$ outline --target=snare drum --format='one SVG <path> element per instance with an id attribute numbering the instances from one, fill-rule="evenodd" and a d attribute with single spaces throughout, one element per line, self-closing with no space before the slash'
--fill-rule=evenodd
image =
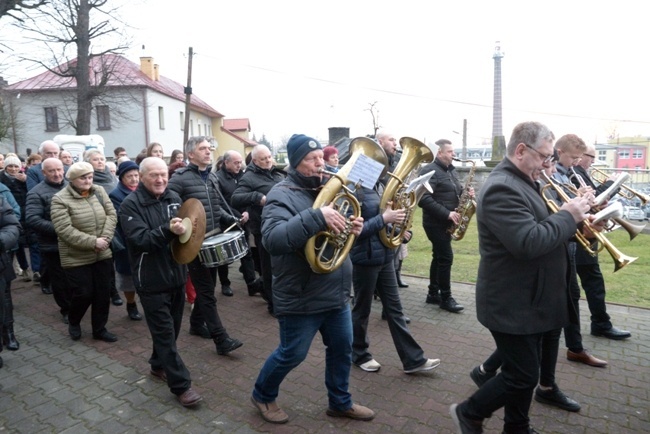
<path id="1" fill-rule="evenodd" d="M 208 238 L 204 241 L 199 252 L 199 259 L 203 266 L 209 268 L 230 264 L 248 254 L 248 246 L 245 239 L 245 233 L 242 231 L 231 231 L 226 233 L 222 233 Z"/>

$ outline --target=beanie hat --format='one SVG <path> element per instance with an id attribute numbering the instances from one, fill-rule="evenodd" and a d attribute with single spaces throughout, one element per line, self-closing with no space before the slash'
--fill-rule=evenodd
<path id="1" fill-rule="evenodd" d="M 334 155 L 338 155 L 338 150 L 333 146 L 326 146 L 323 150 L 324 156 L 324 160 L 327 162 L 330 157 Z"/>
<path id="2" fill-rule="evenodd" d="M 132 170 L 139 170 L 139 166 L 134 162 L 130 160 L 125 160 L 127 161 L 124 161 L 120 164 L 116 173 L 116 174 L 121 182 L 123 175 Z"/>
<path id="3" fill-rule="evenodd" d="M 322 148 L 321 144 L 315 139 L 302 134 L 293 134 L 289 140 L 286 147 L 290 165 L 292 168 L 296 168 L 306 155 L 312 151 Z"/>
<path id="4" fill-rule="evenodd" d="M 19 168 L 23 166 L 22 165 L 21 161 L 18 157 L 14 156 L 10 156 L 5 159 L 5 167 L 11 165 L 15 165 L 19 167 Z"/>
<path id="5" fill-rule="evenodd" d="M 70 166 L 65 176 L 71 181 L 72 181 L 86 174 L 94 172 L 94 168 L 90 163 L 86 162 L 77 162 Z"/>

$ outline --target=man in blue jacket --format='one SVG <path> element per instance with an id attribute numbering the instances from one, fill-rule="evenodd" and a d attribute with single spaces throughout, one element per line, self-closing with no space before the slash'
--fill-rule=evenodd
<path id="1" fill-rule="evenodd" d="M 153 351 L 149 362 L 151 366 L 151 375 L 167 382 L 171 392 L 177 396 L 180 403 L 186 407 L 192 407 L 202 400 L 201 396 L 191 388 L 190 374 L 179 355 L 176 344 L 182 320 L 185 297 L 186 267 L 173 261 L 170 244 L 175 237 L 186 232 L 181 219 L 175 216 L 181 202 L 177 194 L 167 189 L 168 179 L 168 171 L 166 163 L 158 157 L 148 157 L 143 160 L 140 166 L 140 184 L 136 190 L 125 198 L 121 205 L 119 215 L 120 224 L 124 232 L 130 257 L 134 283 L 142 305 L 153 342 Z"/>
<path id="2" fill-rule="evenodd" d="M 313 271 L 305 256 L 305 246 L 308 240 L 321 231 L 342 232 L 350 222 L 329 204 L 314 210 L 313 204 L 320 191 L 324 163 L 322 147 L 316 139 L 300 134 L 292 136 L 287 144 L 290 167 L 287 178 L 274 186 L 268 194 L 262 217 L 263 244 L 271 256 L 273 276 L 273 304 L 280 328 L 280 345 L 268 358 L 257 378 L 251 399 L 264 420 L 273 423 L 286 423 L 289 417 L 276 403 L 280 385 L 286 376 L 305 359 L 315 334 L 319 331 L 326 347 L 326 362 L 325 383 L 328 390 L 329 405 L 326 414 L 333 417 L 346 417 L 358 420 L 372 420 L 375 414 L 369 408 L 353 403 L 348 390 L 352 350 L 352 325 L 349 303 L 352 275 L 352 263 L 348 257 L 341 267 L 330 273 L 319 274 Z M 362 229 L 363 218 L 352 219 L 350 231 L 358 237 Z"/>

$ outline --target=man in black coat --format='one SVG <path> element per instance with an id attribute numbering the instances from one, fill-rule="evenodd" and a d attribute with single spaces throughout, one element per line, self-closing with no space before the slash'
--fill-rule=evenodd
<path id="1" fill-rule="evenodd" d="M 20 224 L 16 215 L 10 204 L 0 194 L 0 302 L 0 320 L 0 329 L 3 329 L 6 320 L 5 315 L 11 314 L 4 309 L 13 309 L 12 305 L 6 306 L 4 302 L 5 298 L 5 291 L 10 291 L 10 283 L 15 277 L 15 273 L 12 264 L 11 256 L 7 253 L 17 246 L 20 230 Z M 0 336 L 4 335 L 5 330 L 0 330 Z M 3 365 L 3 361 L 0 357 L 0 369 Z M 2 345 L 0 345 L 0 353 L 2 350 Z"/>
<path id="2" fill-rule="evenodd" d="M 587 197 L 577 197 L 562 205 L 558 212 L 551 215 L 540 193 L 537 182 L 543 170 L 549 167 L 553 158 L 553 133 L 545 126 L 536 122 L 525 122 L 515 127 L 507 147 L 507 156 L 491 173 L 482 188 L 477 207 L 480 259 L 476 288 L 477 318 L 492 334 L 503 363 L 501 372 L 461 404 L 451 404 L 450 413 L 460 433 L 482 433 L 482 421 L 504 406 L 504 433 L 531 433 L 528 414 L 534 390 L 539 380 L 541 340 L 546 332 L 560 328 L 577 319 L 576 313 L 571 311 L 568 290 L 568 256 L 566 242 L 573 237 L 580 223 L 587 219 L 590 206 Z"/>
<path id="3" fill-rule="evenodd" d="M 224 153 L 222 166 L 217 172 L 218 185 L 228 207 L 232 205 L 231 201 L 232 195 L 244 173 L 242 165 L 243 161 L 242 156 L 237 151 L 229 150 Z M 257 282 L 256 279 L 255 266 L 251 250 L 250 248 L 247 254 L 240 259 L 241 271 L 248 288 L 249 296 L 253 296 L 260 291 L 261 281 Z M 231 283 L 228 276 L 229 265 L 225 264 L 217 267 L 219 279 L 222 286 L 222 294 L 228 296 L 233 296 L 233 292 L 230 286 Z M 240 212 L 236 209 L 230 209 L 233 215 L 240 218 L 242 225 L 246 224 L 249 218 L 249 212 L 244 210 Z M 248 239 L 248 231 L 246 230 L 246 239 Z"/>
<path id="4" fill-rule="evenodd" d="M 42 162 L 42 170 L 44 179 L 28 192 L 26 202 L 25 213 L 26 224 L 37 236 L 41 256 L 49 277 L 52 294 L 59 308 L 64 323 L 68 324 L 68 315 L 72 294 L 62 267 L 59 252 L 57 235 L 51 220 L 50 210 L 52 197 L 67 186 L 64 174 L 64 164 L 57 158 L 48 158 Z"/>
<path id="5" fill-rule="evenodd" d="M 452 226 L 460 222 L 461 215 L 456 211 L 463 188 L 455 172 L 455 168 L 452 163 L 454 156 L 454 148 L 451 142 L 445 139 L 439 139 L 436 144 L 439 148 L 434 162 L 427 165 L 421 170 L 420 175 L 435 171 L 429 181 L 433 193 L 425 192 L 418 204 L 423 210 L 423 227 L 428 238 L 432 244 L 432 260 L 430 266 L 430 278 L 429 291 L 425 301 L 430 304 L 439 304 L 441 309 L 456 313 L 461 311 L 465 308 L 456 302 L 451 293 L 451 270 L 453 263 L 453 255 L 451 234 L 449 230 Z M 472 190 L 469 195 L 474 195 Z"/>
<path id="6" fill-rule="evenodd" d="M 178 195 L 168 189 L 168 171 L 166 163 L 158 157 L 147 157 L 140 163 L 140 183 L 135 191 L 127 196 L 121 204 L 119 213 L 120 225 L 124 232 L 129 254 L 132 259 L 131 264 L 133 278 L 153 341 L 153 352 L 149 360 L 151 375 L 167 382 L 172 393 L 176 395 L 182 406 L 189 407 L 195 406 L 203 398 L 192 389 L 190 374 L 179 354 L 176 345 L 176 340 L 179 334 L 182 320 L 185 297 L 186 270 L 184 265 L 176 263 L 172 257 L 170 243 L 176 236 L 186 233 L 181 218 L 175 217 L 181 201 Z"/>

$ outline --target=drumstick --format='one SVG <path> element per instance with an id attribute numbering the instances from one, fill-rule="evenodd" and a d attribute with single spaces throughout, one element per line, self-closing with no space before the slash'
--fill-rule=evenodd
<path id="1" fill-rule="evenodd" d="M 213 235 L 221 233 L 225 233 L 227 232 L 239 224 L 239 222 L 235 222 L 229 227 L 225 230 L 223 231 L 222 232 L 220 228 L 216 228 L 209 232 L 205 234 L 204 239 L 206 239 Z"/>

